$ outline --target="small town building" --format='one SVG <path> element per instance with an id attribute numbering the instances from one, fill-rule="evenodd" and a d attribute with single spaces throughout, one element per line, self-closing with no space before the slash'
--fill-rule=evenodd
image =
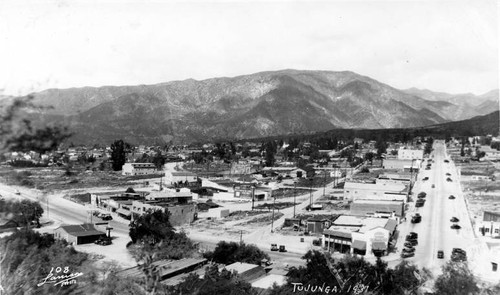
<path id="1" fill-rule="evenodd" d="M 198 178 L 196 174 L 188 171 L 179 171 L 165 170 L 165 174 L 164 183 L 168 186 L 172 186 L 176 183 L 182 182 L 185 183 L 189 183 L 196 182 Z"/>
<path id="2" fill-rule="evenodd" d="M 150 163 L 125 163 L 122 167 L 122 175 L 145 175 L 152 174 L 156 173 L 156 168 L 154 164 Z"/>
<path id="3" fill-rule="evenodd" d="M 382 256 L 387 254 L 388 247 L 392 242 L 392 238 L 395 232 L 397 225 L 397 221 L 393 219 L 366 217 L 347 215 L 342 215 L 337 218 L 328 229 L 325 229 L 323 233 L 323 247 L 329 251 L 337 251 L 343 253 L 347 253 L 371 256 Z"/>
<path id="4" fill-rule="evenodd" d="M 350 200 L 365 199 L 379 199 L 384 200 L 388 198 L 385 194 L 397 194 L 407 196 L 409 190 L 409 186 L 401 183 L 390 183 L 381 182 L 383 183 L 363 182 L 346 182 L 344 186 L 344 199 Z"/>
<path id="5" fill-rule="evenodd" d="M 352 202 L 350 208 L 350 215 L 363 216 L 375 215 L 387 217 L 396 217 L 401 218 L 404 214 L 404 201 L 380 200 L 369 200 L 357 199 Z"/>
<path id="6" fill-rule="evenodd" d="M 251 282 L 255 281 L 260 278 L 264 277 L 266 274 L 264 267 L 258 265 L 240 262 L 235 262 L 235 263 L 228 265 L 223 268 L 231 272 L 236 272 L 239 278 L 247 282 Z"/>
<path id="7" fill-rule="evenodd" d="M 65 239 L 68 243 L 76 245 L 85 244 L 94 242 L 100 238 L 106 236 L 106 234 L 96 229 L 93 224 L 86 223 L 79 225 L 63 225 L 59 227 L 54 230 L 54 237 L 57 239 Z"/>
<path id="8" fill-rule="evenodd" d="M 495 238 L 496 237 L 500 237 L 500 212 L 484 211 L 483 216 L 481 221 L 477 222 L 475 227 L 477 232 L 479 236 L 483 236 Z"/>
<path id="9" fill-rule="evenodd" d="M 152 211 L 158 210 L 167 211 L 171 214 L 169 220 L 172 226 L 177 226 L 190 223 L 196 220 L 198 216 L 197 213 L 196 204 L 192 203 L 184 204 L 185 205 L 177 204 L 172 204 L 171 202 L 167 202 L 154 200 L 149 201 L 141 200 L 135 200 L 132 202 L 131 217 L 133 221 L 139 216 L 151 210 Z"/>
<path id="10" fill-rule="evenodd" d="M 408 149 L 403 147 L 399 147 L 401 148 L 398 151 L 398 156 L 397 156 L 399 160 L 406 160 L 419 159 L 423 159 L 423 157 L 424 151 L 421 149 Z"/>

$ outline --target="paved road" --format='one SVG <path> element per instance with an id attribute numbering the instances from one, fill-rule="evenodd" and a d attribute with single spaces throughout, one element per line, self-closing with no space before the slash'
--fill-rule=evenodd
<path id="1" fill-rule="evenodd" d="M 409 224 L 409 231 L 416 231 L 419 235 L 419 244 L 416 248 L 415 257 L 408 260 L 412 260 L 421 267 L 425 267 L 430 269 L 435 273 L 439 273 L 441 267 L 446 261 L 450 259 L 452 248 L 462 248 L 466 250 L 474 244 L 474 235 L 465 202 L 464 196 L 461 190 L 460 181 L 455 165 L 447 155 L 444 142 L 440 141 L 436 141 L 434 145 L 434 150 L 432 156 L 433 161 L 431 170 L 422 170 L 419 176 L 419 184 L 414 191 L 415 200 L 417 194 L 422 191 L 427 193 L 425 207 L 415 208 L 413 202 L 410 211 L 409 217 L 417 212 L 421 214 L 422 218 L 422 222 L 417 224 Z M 457 217 L 460 221 L 457 223 L 462 227 L 459 231 L 449 228 L 453 223 L 449 220 L 453 217 Z M 437 252 L 438 250 L 443 250 L 445 255 L 443 259 L 437 259 Z M 426 182 L 421 180 L 425 177 L 430 177 Z M 449 199 L 450 195 L 456 196 L 454 200 Z M 447 181 L 447 177 L 451 179 L 451 182 Z M 446 159 L 450 163 L 445 163 Z"/>
<path id="2" fill-rule="evenodd" d="M 78 204 L 63 198 L 62 194 L 43 194 L 39 191 L 28 189 L 21 187 L 13 187 L 2 184 L 0 184 L 0 194 L 6 198 L 22 200 L 23 199 L 28 199 L 34 201 L 39 201 L 42 206 L 44 213 L 42 218 L 46 219 L 50 219 L 60 224 L 69 224 L 90 222 L 90 212 L 93 208 Z M 113 220 L 108 223 L 113 228 L 113 232 L 128 235 L 128 224 Z M 16 189 L 22 194 L 19 195 L 15 194 Z M 92 222 L 96 222 L 95 216 Z"/>

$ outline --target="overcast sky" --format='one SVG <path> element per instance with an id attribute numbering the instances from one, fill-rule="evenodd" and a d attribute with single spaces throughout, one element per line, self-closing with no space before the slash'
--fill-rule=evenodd
<path id="1" fill-rule="evenodd" d="M 499 79 L 498 38 L 498 6 L 495 0 L 453 1 L 330 1 L 326 2 L 302 1 L 211 1 L 186 2 L 160 1 L 34 1 L 0 0 L 0 93 L 18 95 L 50 88 L 63 88 L 87 86 L 149 84 L 193 78 L 198 80 L 215 77 L 249 74 L 261 71 L 286 69 L 329 70 L 335 71 L 350 70 L 373 78 L 400 89 L 414 87 L 454 93 L 470 92 L 479 94 L 498 88 Z"/>

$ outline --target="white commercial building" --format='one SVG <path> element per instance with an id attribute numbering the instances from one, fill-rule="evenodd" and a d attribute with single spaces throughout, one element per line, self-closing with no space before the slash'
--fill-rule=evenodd
<path id="1" fill-rule="evenodd" d="M 424 151 L 421 149 L 406 149 L 402 147 L 401 147 L 398 152 L 398 159 L 401 160 L 424 159 L 423 158 Z"/>

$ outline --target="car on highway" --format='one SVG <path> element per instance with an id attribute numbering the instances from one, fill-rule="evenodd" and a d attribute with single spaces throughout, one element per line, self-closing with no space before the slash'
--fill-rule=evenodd
<path id="1" fill-rule="evenodd" d="M 19 195 L 21 194 L 19 190 L 16 189 L 14 192 L 14 194 Z"/>
<path id="2" fill-rule="evenodd" d="M 435 188 L 435 184 L 431 184 L 433 185 L 430 187 Z"/>
<path id="3" fill-rule="evenodd" d="M 449 161 L 450 160 L 446 159 L 445 158 L 444 163 L 449 163 Z"/>
<path id="4" fill-rule="evenodd" d="M 448 182 L 452 182 L 452 180 L 449 176 L 446 180 Z"/>
<path id="5" fill-rule="evenodd" d="M 451 195 L 447 198 L 452 200 L 455 199 L 455 196 L 453 195 Z"/>
<path id="6" fill-rule="evenodd" d="M 422 199 L 420 198 L 425 198 L 426 197 L 426 193 L 424 192 L 420 192 L 417 196 L 417 198 Z"/>
<path id="7" fill-rule="evenodd" d="M 451 176 L 451 174 L 450 173 L 446 173 L 446 176 Z"/>
<path id="8" fill-rule="evenodd" d="M 429 180 L 429 177 L 425 177 L 421 180 L 425 181 Z"/>
<path id="9" fill-rule="evenodd" d="M 425 169 L 426 170 L 430 170 L 431 169 L 428 165 Z"/>
<path id="10" fill-rule="evenodd" d="M 401 257 L 403 258 L 407 258 L 415 256 L 415 253 L 413 252 L 403 252 L 402 254 L 401 252 Z"/>
<path id="11" fill-rule="evenodd" d="M 457 224 L 453 224 L 452 226 L 451 224 L 451 229 L 458 229 L 456 230 L 461 229 L 461 226 Z"/>
<path id="12" fill-rule="evenodd" d="M 425 203 L 425 199 L 418 199 L 416 202 L 415 207 L 423 207 Z"/>
<path id="13" fill-rule="evenodd" d="M 278 251 L 278 249 L 277 244 L 271 244 L 271 249 L 269 250 L 274 251 Z"/>
<path id="14" fill-rule="evenodd" d="M 453 217 L 449 220 L 452 222 L 459 222 L 459 219 L 455 217 Z"/>
<path id="15" fill-rule="evenodd" d="M 412 216 L 411 223 L 420 223 L 422 219 L 421 215 L 418 213 L 416 213 L 416 214 Z"/>
<path id="16" fill-rule="evenodd" d="M 285 245 L 280 245 L 279 248 L 279 252 L 287 252 Z"/>
<path id="17" fill-rule="evenodd" d="M 444 251 L 440 250 L 437 252 L 437 258 L 439 259 L 443 259 L 444 257 Z"/>

